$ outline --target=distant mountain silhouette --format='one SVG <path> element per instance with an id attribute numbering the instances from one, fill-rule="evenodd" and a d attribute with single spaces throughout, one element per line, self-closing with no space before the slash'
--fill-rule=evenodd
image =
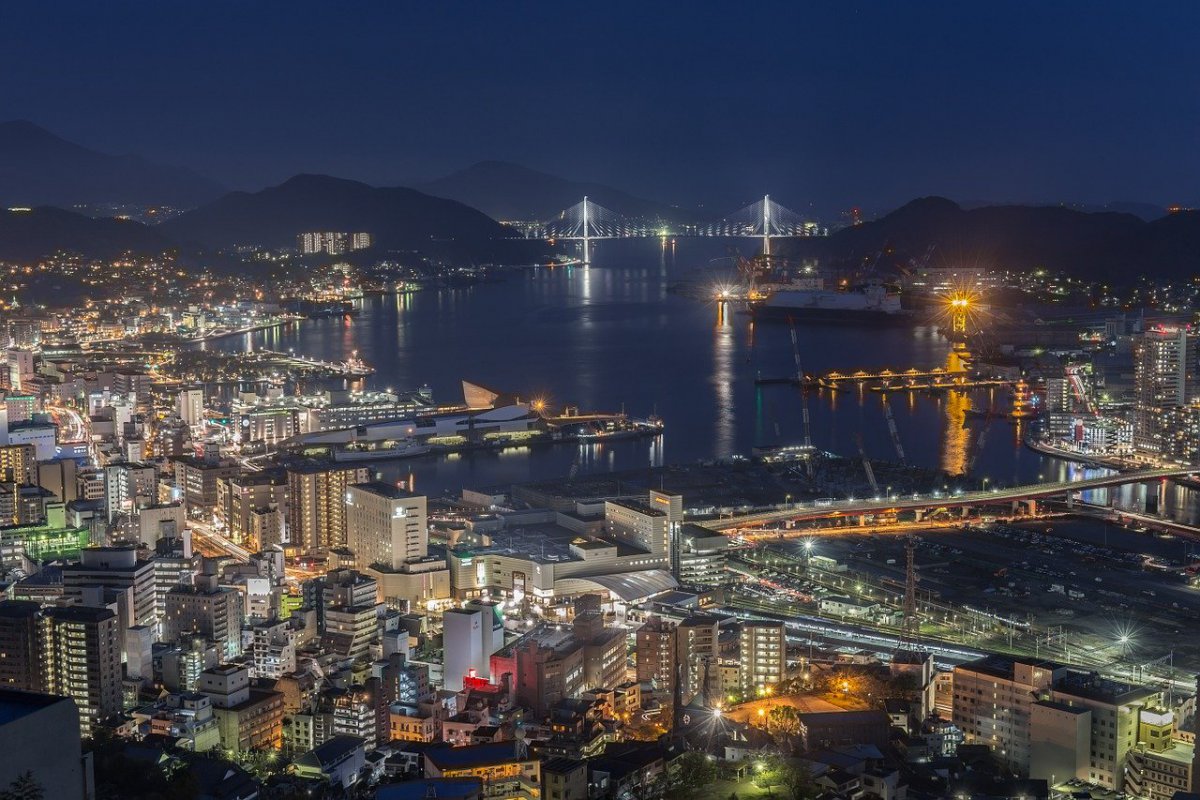
<path id="1" fill-rule="evenodd" d="M 144 254 L 160 253 L 173 245 L 157 228 L 151 228 L 133 221 L 110 218 L 93 218 L 70 211 L 51 207 L 40 207 L 27 211 L 0 210 L 0 260 L 24 262 L 51 255 L 58 251 L 67 251 L 98 258 L 112 257 L 128 252 Z"/>
<path id="2" fill-rule="evenodd" d="M 838 231 L 825 240 L 801 240 L 781 245 L 795 252 L 822 256 L 835 264 L 870 264 L 886 248 L 891 251 L 881 261 L 881 265 L 910 263 L 935 247 L 931 266 L 979 266 L 996 269 L 1061 271 L 1083 278 L 1125 281 L 1139 274 L 1166 277 L 1190 277 L 1200 269 L 1200 212 L 1178 212 L 1148 222 L 1130 213 L 1100 212 L 1091 213 L 1058 207 L 1020 206 L 994 206 L 966 210 L 946 198 L 928 197 L 915 200 L 876 220 Z"/>
<path id="3" fill-rule="evenodd" d="M 485 161 L 417 187 L 423 192 L 460 201 L 501 220 L 547 221 L 563 210 L 580 202 L 584 196 L 604 207 L 630 218 L 651 220 L 656 219 L 689 221 L 687 212 L 664 204 L 640 198 L 610 186 L 570 180 L 515 164 L 501 161 Z"/>
<path id="4" fill-rule="evenodd" d="M 122 203 L 146 205 L 164 204 L 182 208 L 188 208 L 219 196 L 223 190 L 219 185 L 186 168 L 157 164 L 133 155 L 118 156 L 98 152 L 65 140 L 29 121 L 0 122 L 0 204 L 10 207 L 52 205 L 66 207 L 81 204 Z"/>
<path id="5" fill-rule="evenodd" d="M 477 210 L 456 201 L 434 197 L 410 188 L 377 188 L 359 182 L 320 175 L 298 175 L 277 186 L 252 193 L 236 192 L 162 223 L 162 229 L 181 243 L 193 243 L 212 248 L 224 248 L 236 245 L 294 246 L 298 234 L 308 231 L 368 232 L 373 236 L 378 250 L 414 250 L 484 260 L 491 258 L 501 259 L 519 251 L 545 251 L 544 243 L 515 239 L 517 233 Z"/>

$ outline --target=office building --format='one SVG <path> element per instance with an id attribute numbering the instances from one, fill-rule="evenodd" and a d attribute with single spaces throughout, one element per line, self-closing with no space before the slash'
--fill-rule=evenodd
<path id="1" fill-rule="evenodd" d="M 175 641 L 187 634 L 199 634 L 215 642 L 223 659 L 233 659 L 241 654 L 241 624 L 243 616 L 243 605 L 241 593 L 231 588 L 220 586 L 216 575 L 199 575 L 194 578 L 193 585 L 179 585 L 167 592 L 164 626 L 164 638 L 168 641 Z"/>
<path id="2" fill-rule="evenodd" d="M 282 693 L 253 686 L 246 666 L 224 664 L 203 671 L 198 678 L 196 691 L 209 696 L 218 725 L 222 747 L 235 752 L 244 752 L 256 749 L 278 749 L 282 743 L 284 697 Z"/>
<path id="3" fill-rule="evenodd" d="M 117 463 L 104 468 L 104 498 L 106 506 L 107 520 L 110 524 L 119 517 L 133 517 L 141 506 L 153 504 L 157 501 L 157 474 L 154 466 L 138 463 Z"/>
<path id="4" fill-rule="evenodd" d="M 389 569 L 401 569 L 407 562 L 420 560 L 428 554 L 428 541 L 426 500 L 424 496 L 411 494 L 390 484 L 377 481 L 349 486 L 346 493 L 347 517 L 347 543 L 354 554 L 355 565 L 359 570 L 380 564 Z"/>
<path id="5" fill-rule="evenodd" d="M 1008 656 L 993 655 L 954 667 L 952 717 L 954 723 L 962 730 L 965 744 L 983 744 L 989 746 L 1000 760 L 1020 775 L 1030 775 L 1031 759 L 1031 726 L 1034 704 L 1047 699 L 1055 680 L 1067 673 L 1067 668 L 1054 663 L 1019 660 Z"/>
<path id="6" fill-rule="evenodd" d="M 500 604 L 480 601 L 461 608 L 447 609 L 443 616 L 443 684 L 445 689 L 455 691 L 462 690 L 464 678 L 470 677 L 487 679 L 490 675 L 490 658 L 503 644 L 503 622 Z"/>
<path id="7" fill-rule="evenodd" d="M 1101 677 L 1094 673 L 1069 671 L 1055 679 L 1049 700 L 1062 706 L 1089 710 L 1091 726 L 1088 731 L 1088 771 L 1085 780 L 1115 791 L 1122 791 L 1128 753 L 1137 745 L 1139 733 L 1155 732 L 1155 743 L 1161 742 L 1162 725 L 1148 724 L 1153 720 L 1162 721 L 1161 716 L 1146 715 L 1147 725 L 1141 727 L 1142 711 L 1153 711 L 1161 706 L 1161 693 L 1151 689 Z"/>
<path id="8" fill-rule="evenodd" d="M 155 569 L 152 561 L 139 558 L 136 546 L 126 545 L 109 547 L 88 547 L 80 552 L 80 562 L 62 567 L 64 597 L 82 598 L 85 590 L 90 587 L 100 587 L 120 591 L 128 591 L 129 601 L 122 624 L 127 626 L 144 625 L 158 631 L 161 622 L 158 613 Z"/>

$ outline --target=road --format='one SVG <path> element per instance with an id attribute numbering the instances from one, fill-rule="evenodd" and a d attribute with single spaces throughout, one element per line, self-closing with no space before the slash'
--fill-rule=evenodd
<path id="1" fill-rule="evenodd" d="M 192 533 L 193 547 L 204 555 L 209 556 L 229 556 L 243 562 L 249 561 L 251 553 L 216 531 L 211 524 L 197 521 L 189 521 L 188 527 Z"/>

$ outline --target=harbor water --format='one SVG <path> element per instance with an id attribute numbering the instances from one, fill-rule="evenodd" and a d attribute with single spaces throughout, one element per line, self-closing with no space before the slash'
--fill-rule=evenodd
<path id="1" fill-rule="evenodd" d="M 733 266 L 726 245 L 704 239 L 670 242 L 631 240 L 607 242 L 593 249 L 591 266 L 515 269 L 475 286 L 364 297 L 355 316 L 321 318 L 211 342 L 206 346 L 226 349 L 271 348 L 339 362 L 356 353 L 378 372 L 356 385 L 403 390 L 429 383 L 438 402 L 460 402 L 462 379 L 521 396 L 590 410 L 625 411 L 635 418 L 659 414 L 667 426 L 658 438 L 585 445 L 562 445 L 411 459 L 377 465 L 386 477 L 413 477 L 420 491 L 435 493 L 601 471 L 749 456 L 755 447 L 803 442 L 802 393 L 792 385 L 756 385 L 755 378 L 793 376 L 796 368 L 788 323 L 752 321 L 743 309 L 673 289 L 729 282 Z M 991 487 L 1093 474 L 1091 470 L 1033 452 L 1021 444 L 1026 424 L 967 412 L 1007 407 L 1004 389 L 983 389 L 965 393 L 893 392 L 889 396 L 907 462 L 987 479 Z M 885 328 L 808 324 L 797 326 L 799 359 L 805 372 L 946 367 L 953 346 L 931 324 Z M 813 445 L 849 457 L 857 457 L 859 435 L 871 460 L 897 460 L 878 392 L 852 390 L 808 393 Z M 1168 513 L 1180 521 L 1197 522 L 1200 509 L 1191 491 L 1173 486 L 1166 497 Z M 1141 505 L 1144 487 L 1119 488 L 1117 504 Z M 1087 499 L 1105 501 L 1102 490 Z"/>

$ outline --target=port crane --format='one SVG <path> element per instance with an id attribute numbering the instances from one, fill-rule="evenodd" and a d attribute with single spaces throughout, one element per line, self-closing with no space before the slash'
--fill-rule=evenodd
<path id="1" fill-rule="evenodd" d="M 902 466 L 907 464 L 906 457 L 892 410 L 886 392 L 880 395 L 890 435 L 900 463 Z"/>
<path id="2" fill-rule="evenodd" d="M 879 496 L 879 487 L 870 462 L 866 454 L 861 433 L 856 434 L 856 441 L 858 449 L 866 475 L 872 491 L 875 496 Z"/>
<path id="3" fill-rule="evenodd" d="M 790 321 L 790 334 L 796 373 L 796 379 L 800 389 L 802 410 L 803 432 L 803 446 L 807 452 L 808 457 L 805 462 L 808 476 L 811 480 L 813 476 L 811 430 L 807 387 L 802 368 L 795 323 Z"/>

